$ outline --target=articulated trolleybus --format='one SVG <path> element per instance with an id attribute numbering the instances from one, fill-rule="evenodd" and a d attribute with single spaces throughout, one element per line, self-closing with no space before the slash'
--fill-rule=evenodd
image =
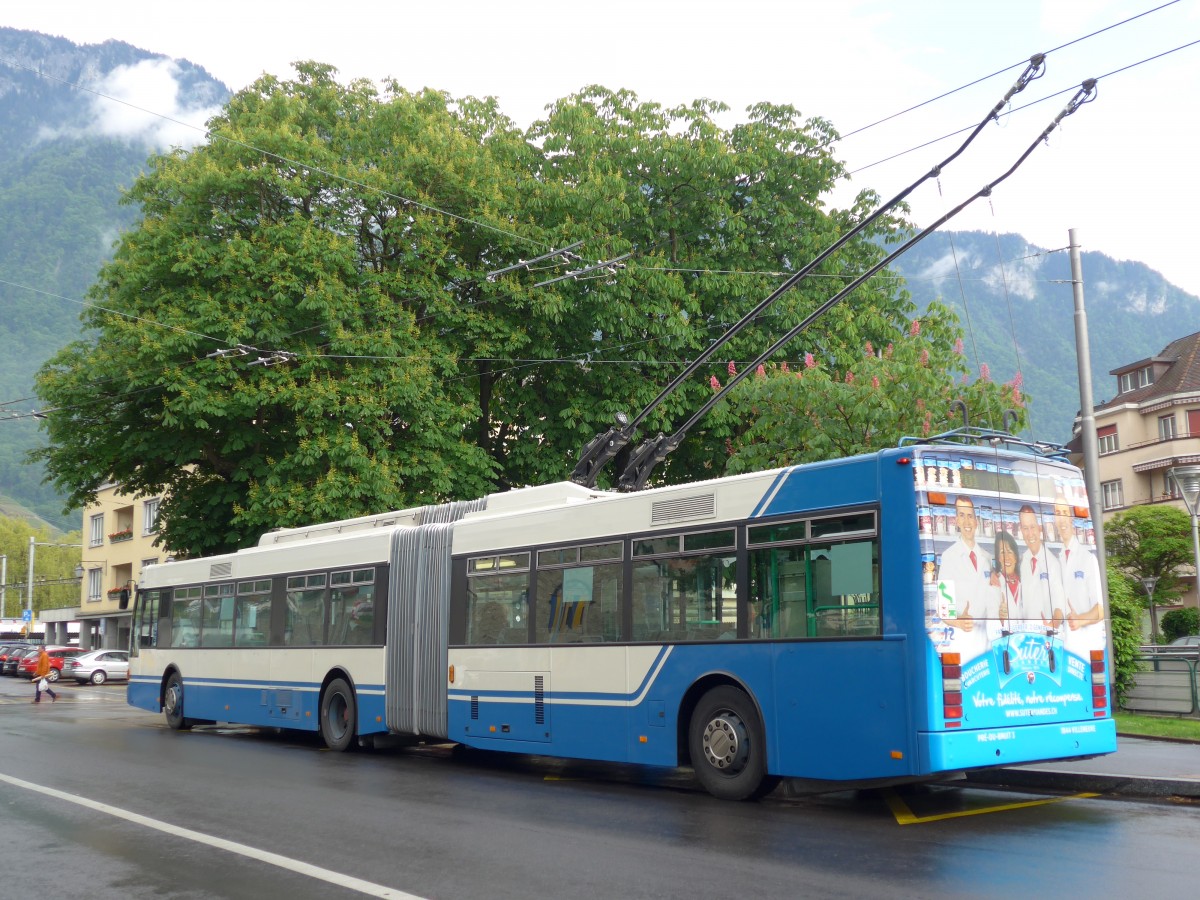
<path id="1" fill-rule="evenodd" d="M 690 765 L 709 792 L 729 800 L 762 796 L 784 776 L 831 787 L 939 778 L 982 767 L 1097 755 L 1115 751 L 1115 727 L 1109 711 L 1104 609 L 1082 476 L 1057 455 L 990 432 L 992 441 L 949 436 L 863 456 L 624 494 L 563 482 L 454 503 L 268 533 L 257 546 L 231 554 L 146 567 L 137 600 L 128 699 L 136 707 L 163 712 L 173 729 L 211 720 L 316 731 L 339 751 L 386 733 L 502 751 L 663 767 Z"/>

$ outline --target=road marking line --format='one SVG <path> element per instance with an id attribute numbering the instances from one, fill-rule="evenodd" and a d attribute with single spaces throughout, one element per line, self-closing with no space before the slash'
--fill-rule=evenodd
<path id="1" fill-rule="evenodd" d="M 371 896 L 396 900 L 423 900 L 420 896 L 352 877 L 277 854 L 174 825 L 106 804 L 6 775 L 0 773 L 0 781 L 90 809 L 146 827 L 275 866 Z"/>
<path id="2" fill-rule="evenodd" d="M 1087 799 L 1101 796 L 1097 793 L 1081 793 L 1070 795 L 987 807 L 971 810 L 963 810 L 926 816 L 916 816 L 899 795 L 892 790 L 884 791 L 884 798 L 899 825 L 921 824 L 936 821 L 1052 804 L 1077 799 Z"/>

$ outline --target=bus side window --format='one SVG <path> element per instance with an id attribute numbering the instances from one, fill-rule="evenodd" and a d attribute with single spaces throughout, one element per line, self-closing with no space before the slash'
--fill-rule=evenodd
<path id="1" fill-rule="evenodd" d="M 507 631 L 509 626 L 507 614 L 500 603 L 493 601 L 489 601 L 480 605 L 476 610 L 468 639 L 468 643 L 479 644 L 498 644 Z"/>

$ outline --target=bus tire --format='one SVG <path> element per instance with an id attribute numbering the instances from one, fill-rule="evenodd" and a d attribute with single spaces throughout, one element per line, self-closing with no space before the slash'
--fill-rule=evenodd
<path id="1" fill-rule="evenodd" d="M 727 800 L 754 800 L 766 795 L 778 785 L 778 778 L 766 775 L 765 731 L 755 706 L 744 692 L 726 684 L 708 691 L 697 704 L 689 724 L 689 748 L 692 765 L 701 784 L 712 796 Z"/>
<path id="2" fill-rule="evenodd" d="M 344 679 L 337 678 L 329 683 L 322 695 L 320 703 L 319 722 L 320 736 L 329 749 L 338 752 L 346 751 L 355 745 L 357 716 L 356 703 L 353 691 Z"/>
<path id="3" fill-rule="evenodd" d="M 184 717 L 184 694 L 182 677 L 174 671 L 168 678 L 163 697 L 163 708 L 167 724 L 173 730 L 186 730 L 191 728 L 192 720 Z"/>

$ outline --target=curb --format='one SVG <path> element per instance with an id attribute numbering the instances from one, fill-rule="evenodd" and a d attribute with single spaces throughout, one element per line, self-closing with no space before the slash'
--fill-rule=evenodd
<path id="1" fill-rule="evenodd" d="M 1067 791 L 1100 793 L 1127 797 L 1158 798 L 1173 797 L 1200 798 L 1200 781 L 1060 771 L 1032 768 L 986 770 L 968 773 L 966 780 L 972 783 L 1019 787 L 1033 787 Z"/>

